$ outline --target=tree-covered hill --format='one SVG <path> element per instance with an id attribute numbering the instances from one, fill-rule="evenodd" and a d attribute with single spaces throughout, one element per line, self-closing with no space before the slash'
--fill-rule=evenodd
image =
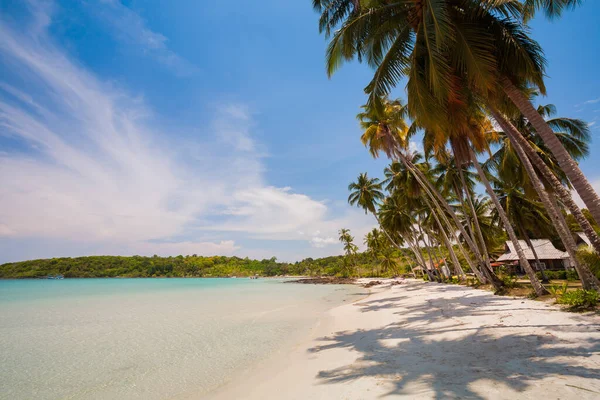
<path id="1" fill-rule="evenodd" d="M 290 275 L 336 275 L 342 273 L 347 262 L 345 256 L 334 256 L 317 259 L 308 258 L 300 262 L 292 263 L 278 262 L 275 257 L 270 259 L 254 260 L 247 258 L 216 256 L 207 257 L 194 255 L 186 256 L 179 255 L 175 257 L 109 256 L 96 256 L 69 258 L 42 259 L 9 263 L 0 265 L 0 278 L 6 279 L 15 278 L 35 278 L 61 274 L 66 278 L 132 277 L 208 277 L 249 276 L 257 274 L 263 276 Z M 357 254 L 353 260 L 360 275 L 369 275 L 378 269 L 378 262 L 366 253 Z M 390 275 L 394 271 L 385 271 Z"/>

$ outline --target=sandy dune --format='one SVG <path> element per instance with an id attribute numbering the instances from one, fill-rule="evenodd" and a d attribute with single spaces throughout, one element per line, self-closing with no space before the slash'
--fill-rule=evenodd
<path id="1" fill-rule="evenodd" d="M 367 298 L 331 310 L 330 317 L 315 328 L 312 335 L 287 354 L 281 355 L 215 395 L 214 399 L 359 399 L 397 398 L 442 399 L 600 399 L 600 316 L 564 313 L 551 305 L 535 301 L 494 296 L 488 292 L 457 286 L 412 281 L 398 286 L 375 287 Z"/>

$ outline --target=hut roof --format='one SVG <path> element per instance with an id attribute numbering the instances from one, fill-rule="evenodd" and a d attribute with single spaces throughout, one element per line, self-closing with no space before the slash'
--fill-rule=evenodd
<path id="1" fill-rule="evenodd" d="M 555 248 L 549 239 L 533 239 L 531 242 L 540 260 L 545 260 L 568 259 L 569 257 L 568 253 Z M 517 254 L 511 241 L 507 241 L 505 245 L 505 253 L 498 258 L 497 261 L 515 261 L 519 259 Z M 525 254 L 528 260 L 536 260 L 532 251 L 524 240 L 519 240 L 519 243 Z"/>

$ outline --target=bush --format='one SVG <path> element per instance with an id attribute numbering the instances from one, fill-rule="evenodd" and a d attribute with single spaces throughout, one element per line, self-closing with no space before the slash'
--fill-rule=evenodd
<path id="1" fill-rule="evenodd" d="M 517 278 L 512 276 L 503 275 L 499 277 L 502 279 L 505 288 L 510 289 L 520 287 L 520 286 L 517 282 Z"/>
<path id="2" fill-rule="evenodd" d="M 570 281 L 575 281 L 579 280 L 579 277 L 576 271 L 574 270 L 569 270 L 566 275 L 566 279 Z"/>
<path id="3" fill-rule="evenodd" d="M 589 247 L 578 250 L 577 255 L 578 260 L 582 263 L 586 264 L 595 275 L 600 279 L 600 256 L 591 248 Z"/>
<path id="4" fill-rule="evenodd" d="M 574 311 L 581 310 L 589 309 L 595 307 L 598 303 L 600 299 L 599 293 L 593 290 L 578 289 L 578 290 L 566 292 L 557 299 L 557 303 L 569 306 L 569 309 Z"/>
<path id="5" fill-rule="evenodd" d="M 567 282 L 566 282 L 561 286 L 559 286 L 553 285 L 548 288 L 549 291 L 556 300 L 557 300 L 567 292 L 568 286 Z"/>
<path id="6" fill-rule="evenodd" d="M 429 281 L 429 276 L 425 274 L 424 274 L 422 278 L 424 281 Z"/>
<path id="7" fill-rule="evenodd" d="M 562 270 L 558 271 L 545 271 L 546 276 L 551 280 L 566 280 L 567 278 L 567 271 L 565 270 Z M 542 276 L 540 272 L 536 272 L 538 279 L 542 279 Z"/>

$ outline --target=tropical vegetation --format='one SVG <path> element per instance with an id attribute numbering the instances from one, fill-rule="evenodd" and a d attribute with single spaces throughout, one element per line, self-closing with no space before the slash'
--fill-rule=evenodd
<path id="1" fill-rule="evenodd" d="M 346 62 L 354 60 L 368 64 L 374 71 L 364 90 L 368 98 L 358 117 L 362 131 L 360 139 L 373 157 L 386 156 L 391 163 L 384 171 L 384 182 L 363 172 L 351 186 L 349 202 L 374 215 L 390 246 L 410 248 L 415 264 L 421 266 L 430 280 L 466 280 L 466 271 L 501 292 L 507 283 L 492 266 L 491 257 L 505 239 L 511 242 L 536 296 L 547 294 L 547 276 L 537 256 L 535 263 L 527 259 L 524 246 L 535 252 L 531 239 L 548 237 L 567 252 L 584 290 L 600 292 L 600 283 L 588 257 L 579 257 L 574 232 L 583 232 L 589 239 L 596 259 L 600 250 L 598 227 L 600 220 L 600 198 L 579 168 L 578 161 L 589 154 L 589 127 L 583 120 L 555 116 L 557 111 L 554 105 L 533 105 L 538 96 L 546 94 L 545 78 L 546 62 L 541 46 L 532 38 L 528 23 L 540 11 L 548 18 L 555 18 L 580 4 L 581 0 L 410 0 L 313 0 L 313 7 L 320 14 L 319 29 L 329 41 L 326 53 L 326 72 L 330 76 Z M 442 247 L 447 249 L 449 261 L 447 268 L 441 268 L 436 252 Z M 391 98 L 392 91 L 406 81 L 406 100 Z M 410 151 L 418 135 L 423 137 L 421 153 Z M 572 190 L 579 194 L 588 210 L 582 209 L 573 201 Z M 476 193 L 476 184 L 487 194 L 484 198 Z"/>

